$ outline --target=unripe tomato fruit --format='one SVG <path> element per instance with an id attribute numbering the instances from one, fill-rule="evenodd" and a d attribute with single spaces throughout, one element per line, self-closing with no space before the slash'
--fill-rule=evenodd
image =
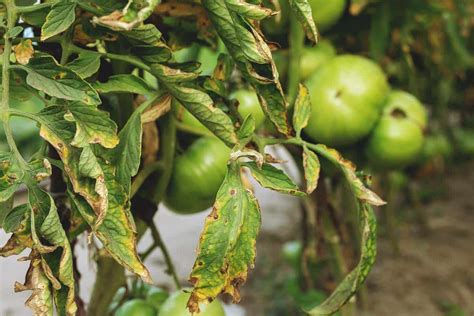
<path id="1" fill-rule="evenodd" d="M 217 192 L 227 172 L 227 163 L 231 150 L 221 141 L 214 137 L 202 137 L 196 141 L 181 155 L 176 158 L 172 175 L 165 199 L 165 204 L 172 210 L 178 213 L 185 214 L 193 214 L 204 210 L 212 206 Z"/>
<path id="2" fill-rule="evenodd" d="M 323 40 L 319 42 L 316 46 L 312 47 L 306 47 L 303 49 L 300 61 L 300 77 L 301 81 L 304 81 L 310 77 L 319 67 L 323 65 L 336 56 L 336 50 L 332 44 L 328 41 Z"/>
<path id="3" fill-rule="evenodd" d="M 186 293 L 181 291 L 177 291 L 170 296 L 165 302 L 162 306 L 159 312 L 158 316 L 191 316 L 191 314 L 187 308 L 187 302 L 190 297 L 190 293 Z M 203 304 L 199 306 L 201 311 L 198 316 L 225 316 L 225 312 L 222 305 L 219 300 L 215 300 L 211 303 L 207 304 Z"/>
<path id="4" fill-rule="evenodd" d="M 404 91 L 398 90 L 393 90 L 388 96 L 386 104 L 383 109 L 383 113 L 388 115 L 396 109 L 401 109 L 409 118 L 417 123 L 422 129 L 426 129 L 428 118 L 426 109 L 420 101 L 413 95 Z"/>
<path id="5" fill-rule="evenodd" d="M 146 302 L 157 310 L 159 310 L 163 304 L 169 296 L 168 292 L 160 288 L 156 287 L 151 287 L 153 288 L 150 288 L 146 296 Z"/>
<path id="6" fill-rule="evenodd" d="M 420 123 L 426 124 L 426 117 L 422 117 L 420 109 L 421 103 L 417 102 L 413 102 L 412 98 L 405 98 L 407 96 L 396 91 L 390 94 L 387 104 L 382 117 L 374 129 L 369 139 L 367 149 L 367 156 L 374 166 L 385 169 L 395 169 L 402 168 L 412 163 L 418 158 L 423 147 L 424 141 L 423 128 Z"/>
<path id="7" fill-rule="evenodd" d="M 305 129 L 305 133 L 313 140 L 331 146 L 341 146 L 353 144 L 368 135 L 375 124 L 380 115 L 389 91 L 389 86 L 382 70 L 376 63 L 366 58 L 353 55 L 342 55 L 334 58 L 318 69 L 306 82 L 310 95 L 312 106 L 312 110 L 308 126 Z"/>
<path id="8" fill-rule="evenodd" d="M 346 6 L 346 0 L 308 0 L 309 3 L 312 9 L 313 18 L 319 30 L 323 31 L 327 30 L 335 24 L 336 24 L 343 14 Z"/>
<path id="9" fill-rule="evenodd" d="M 238 111 L 244 120 L 250 113 L 255 120 L 255 126 L 256 128 L 260 127 L 265 120 L 265 115 L 261 107 L 256 93 L 254 90 L 244 89 L 239 89 L 231 94 L 230 96 L 232 99 L 236 99 L 239 103 L 238 107 Z"/>
<path id="10" fill-rule="evenodd" d="M 145 300 L 141 299 L 133 299 L 126 302 L 119 308 L 115 314 L 115 316 L 156 316 L 157 310 L 152 306 L 148 304 Z"/>

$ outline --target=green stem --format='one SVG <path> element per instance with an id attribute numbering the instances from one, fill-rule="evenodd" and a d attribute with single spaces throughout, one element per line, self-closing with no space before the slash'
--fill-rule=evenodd
<path id="1" fill-rule="evenodd" d="M 41 3 L 28 6 L 20 6 L 16 7 L 16 12 L 19 14 L 25 13 L 29 13 L 44 9 L 44 8 L 48 8 L 52 6 L 58 2 L 56 1 L 51 1 L 49 2 Z"/>
<path id="2" fill-rule="evenodd" d="M 290 47 L 289 52 L 289 64 L 287 90 L 288 99 L 291 107 L 296 99 L 298 91 L 298 87 L 300 82 L 300 65 L 301 53 L 303 49 L 305 36 L 304 31 L 295 14 L 291 12 L 290 15 L 290 30 L 289 43 Z"/>

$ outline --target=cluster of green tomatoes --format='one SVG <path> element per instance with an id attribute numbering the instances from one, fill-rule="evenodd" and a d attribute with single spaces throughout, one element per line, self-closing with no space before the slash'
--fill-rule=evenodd
<path id="1" fill-rule="evenodd" d="M 139 281 L 135 281 L 130 288 L 122 287 L 117 291 L 109 308 L 109 313 L 118 316 L 191 316 L 186 306 L 190 295 L 190 291 L 184 290 L 179 290 L 170 294 L 162 288 L 145 284 Z M 222 304 L 218 299 L 211 303 L 200 306 L 201 311 L 199 315 L 206 316 L 225 316 L 225 312 Z"/>

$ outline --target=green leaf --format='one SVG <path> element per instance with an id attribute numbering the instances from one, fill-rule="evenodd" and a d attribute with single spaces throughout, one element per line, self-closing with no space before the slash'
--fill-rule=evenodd
<path id="1" fill-rule="evenodd" d="M 45 41 L 45 40 L 62 32 L 67 30 L 71 26 L 75 19 L 75 15 L 76 1 L 60 1 L 53 5 L 46 18 L 46 20 L 44 24 L 41 29 L 41 41 Z"/>
<path id="2" fill-rule="evenodd" d="M 77 58 L 66 65 L 66 67 L 72 70 L 77 74 L 83 79 L 88 78 L 95 74 L 99 70 L 100 66 L 100 55 L 96 53 L 83 52 L 79 54 Z"/>
<path id="3" fill-rule="evenodd" d="M 114 30 L 121 31 L 129 31 L 133 29 L 146 19 L 152 14 L 155 7 L 160 1 L 158 0 L 130 0 L 122 11 L 121 13 L 113 12 L 109 15 L 104 16 L 100 17 L 94 17 L 93 22 L 100 24 Z"/>
<path id="4" fill-rule="evenodd" d="M 303 148 L 303 161 L 304 175 L 306 182 L 306 190 L 307 194 L 311 194 L 316 188 L 318 183 L 320 172 L 320 164 L 318 156 L 314 152 L 310 150 L 305 146 Z"/>
<path id="5" fill-rule="evenodd" d="M 52 168 L 50 163 L 48 159 L 44 158 L 42 159 L 35 159 L 29 162 L 28 164 L 30 168 L 29 172 L 32 179 L 37 180 L 35 181 L 40 182 L 51 176 L 52 172 Z"/>
<path id="6" fill-rule="evenodd" d="M 270 49 L 261 35 L 254 27 L 247 14 L 241 10 L 236 8 L 236 1 L 232 0 L 203 0 L 202 4 L 207 11 L 210 19 L 241 72 L 246 80 L 253 85 L 258 94 L 260 103 L 266 114 L 282 134 L 290 134 L 290 128 L 288 123 L 287 104 L 279 79 L 278 71 L 272 59 L 272 55 Z"/>
<path id="7" fill-rule="evenodd" d="M 0 202 L 4 202 L 11 198 L 19 187 L 23 178 L 23 172 L 17 164 L 15 159 L 13 153 L 5 152 L 0 152 Z"/>
<path id="8" fill-rule="evenodd" d="M 115 93 L 119 92 L 126 93 L 133 93 L 143 95 L 148 95 L 155 90 L 145 81 L 141 78 L 137 76 L 130 74 L 120 74 L 109 77 L 108 81 L 103 83 L 99 82 L 94 82 L 93 87 L 100 93 Z"/>
<path id="9" fill-rule="evenodd" d="M 238 139 L 231 119 L 220 109 L 214 106 L 214 102 L 205 92 L 189 87 L 183 86 L 182 83 L 196 79 L 198 74 L 189 73 L 174 69 L 158 64 L 153 64 L 151 73 L 156 76 L 170 94 L 184 106 L 195 117 L 226 144 L 231 147 L 237 143 Z"/>
<path id="10" fill-rule="evenodd" d="M 253 137 L 255 129 L 255 120 L 251 114 L 249 114 L 245 119 L 237 133 L 239 140 L 239 144 L 241 148 L 245 147 L 247 143 L 251 141 Z"/>
<path id="11" fill-rule="evenodd" d="M 75 101 L 79 101 L 89 105 L 96 105 L 101 103 L 100 99 L 96 91 L 87 82 L 82 79 L 73 71 L 58 64 L 52 56 L 46 55 L 40 55 L 32 58 L 27 66 L 21 66 L 28 74 L 26 80 L 28 85 L 51 96 L 67 100 Z"/>
<path id="12" fill-rule="evenodd" d="M 293 116 L 293 126 L 295 130 L 298 137 L 300 136 L 301 132 L 308 124 L 311 112 L 311 102 L 308 90 L 303 84 L 300 84 L 299 91 L 295 104 Z"/>
<path id="13" fill-rule="evenodd" d="M 29 216 L 29 212 L 28 205 L 26 204 L 22 204 L 20 205 L 15 207 L 5 218 L 3 222 L 3 228 L 6 233 L 13 233 L 16 231 L 21 229 L 21 225 L 25 225 L 25 220 L 27 220 Z"/>
<path id="14" fill-rule="evenodd" d="M 305 193 L 300 191 L 298 187 L 282 170 L 275 167 L 268 163 L 264 163 L 261 167 L 255 162 L 247 162 L 242 165 L 249 168 L 253 176 L 261 186 L 279 192 L 292 195 L 299 196 L 305 196 Z"/>
<path id="15" fill-rule="evenodd" d="M 17 37 L 23 30 L 23 27 L 19 26 L 15 26 L 8 30 L 6 35 L 11 39 L 13 39 Z"/>
<path id="16" fill-rule="evenodd" d="M 326 300 L 320 304 L 311 308 L 305 309 L 305 312 L 311 315 L 331 315 L 338 311 L 356 292 L 358 290 L 365 280 L 375 262 L 376 256 L 376 240 L 377 236 L 376 227 L 376 219 L 373 210 L 368 204 L 360 203 L 361 230 L 362 234 L 361 245 L 361 255 L 360 260 L 356 267 L 349 273 Z"/>
<path id="17" fill-rule="evenodd" d="M 191 312 L 199 312 L 199 303 L 213 300 L 221 293 L 229 293 L 236 301 L 240 301 L 239 288 L 246 280 L 249 266 L 253 268 L 255 257 L 255 245 L 261 222 L 260 211 L 257 201 L 250 190 L 246 189 L 241 180 L 240 167 L 235 161 L 230 166 L 226 177 L 218 193 L 212 212 L 206 219 L 205 226 L 201 235 L 198 253 L 190 278 L 191 282 L 194 283 L 194 288 L 188 303 L 188 307 Z"/>
<path id="18" fill-rule="evenodd" d="M 77 147 L 85 147 L 91 144 L 99 144 L 106 148 L 114 148 L 119 143 L 119 139 L 117 135 L 117 127 L 114 121 L 111 120 L 108 112 L 102 111 L 92 106 L 90 106 L 77 102 L 65 105 L 68 111 L 65 118 L 76 123 L 76 130 L 74 138 L 70 144 Z"/>
<path id="19" fill-rule="evenodd" d="M 318 35 L 315 23 L 313 19 L 312 10 L 310 5 L 307 0 L 289 0 L 290 5 L 297 18 L 303 26 L 308 37 L 312 42 L 317 42 L 318 38 Z"/>
<path id="20" fill-rule="evenodd" d="M 39 252 L 44 262 L 43 269 L 47 265 L 51 271 L 46 271 L 46 275 L 53 285 L 53 295 L 55 299 L 55 304 L 59 315 L 71 315 L 75 314 L 77 307 L 75 303 L 75 283 L 73 269 L 73 261 L 71 248 L 65 232 L 61 224 L 55 203 L 51 196 L 36 185 L 28 184 L 28 205 L 31 212 L 31 232 L 33 240 L 33 248 Z"/>

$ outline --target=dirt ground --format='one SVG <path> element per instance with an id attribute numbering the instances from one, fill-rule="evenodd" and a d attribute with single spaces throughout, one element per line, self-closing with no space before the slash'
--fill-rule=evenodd
<path id="1" fill-rule="evenodd" d="M 355 314 L 361 316 L 470 316 L 474 314 L 474 164 L 470 163 L 453 169 L 442 181 L 435 180 L 429 185 L 444 190 L 442 197 L 429 202 L 425 207 L 429 220 L 430 233 L 422 234 L 413 223 L 402 222 L 400 232 L 400 255 L 395 255 L 389 242 L 382 236 L 379 240 L 379 246 L 377 262 L 369 277 L 366 285 L 368 293 L 364 310 L 359 309 Z M 282 290 L 282 285 L 288 273 L 281 265 L 281 260 L 275 258 L 286 239 L 275 235 L 264 234 L 260 239 L 258 246 L 259 254 L 257 262 L 257 269 L 250 277 L 249 283 L 243 288 L 242 304 L 246 307 L 248 315 L 257 316 L 284 315 L 293 316 L 286 312 L 278 311 L 277 305 L 284 307 L 285 299 L 278 296 L 277 292 Z"/>

